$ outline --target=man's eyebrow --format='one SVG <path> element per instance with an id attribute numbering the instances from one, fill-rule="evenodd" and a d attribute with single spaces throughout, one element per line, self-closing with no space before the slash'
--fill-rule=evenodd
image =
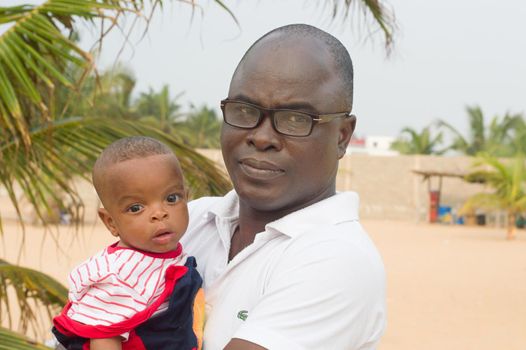
<path id="1" fill-rule="evenodd" d="M 228 99 L 241 101 L 250 103 L 264 108 L 273 109 L 283 109 L 300 110 L 308 112 L 317 113 L 319 112 L 309 103 L 307 102 L 295 102 L 282 104 L 276 107 L 276 106 L 271 107 L 263 106 L 252 99 L 242 94 L 238 94 L 233 97 Z"/>

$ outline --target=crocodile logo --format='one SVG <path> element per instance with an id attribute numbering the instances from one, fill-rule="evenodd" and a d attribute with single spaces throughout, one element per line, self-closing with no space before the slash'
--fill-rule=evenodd
<path id="1" fill-rule="evenodd" d="M 242 319 L 240 320 L 245 321 L 247 319 L 248 315 L 248 311 L 246 310 L 242 310 L 237 313 L 237 318 Z"/>

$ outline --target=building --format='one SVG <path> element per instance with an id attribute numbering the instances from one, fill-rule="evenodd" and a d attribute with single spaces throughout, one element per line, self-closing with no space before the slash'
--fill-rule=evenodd
<path id="1" fill-rule="evenodd" d="M 351 140 L 347 149 L 347 154 L 363 154 L 381 156 L 391 156 L 398 155 L 400 152 L 395 151 L 390 148 L 395 139 L 394 137 L 386 136 L 373 136 L 361 137 L 353 135 Z"/>

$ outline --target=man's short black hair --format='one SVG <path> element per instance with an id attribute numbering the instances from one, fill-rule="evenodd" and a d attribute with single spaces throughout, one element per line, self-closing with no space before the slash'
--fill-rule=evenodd
<path id="1" fill-rule="evenodd" d="M 260 42 L 264 41 L 271 36 L 276 36 L 276 40 L 287 40 L 292 37 L 307 38 L 314 38 L 319 40 L 325 44 L 334 61 L 335 67 L 338 72 L 352 107 L 353 95 L 353 64 L 349 52 L 341 42 L 332 35 L 316 27 L 305 24 L 290 24 L 272 30 L 261 37 L 249 48 L 241 60 L 236 69 L 235 75 L 238 69 L 245 58 L 253 48 L 257 47 Z"/>

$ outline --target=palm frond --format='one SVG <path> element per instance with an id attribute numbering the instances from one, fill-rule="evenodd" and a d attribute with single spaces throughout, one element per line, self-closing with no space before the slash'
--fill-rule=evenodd
<path id="1" fill-rule="evenodd" d="M 450 124 L 443 120 L 437 120 L 436 124 L 438 128 L 443 128 L 452 133 L 453 135 L 453 141 L 449 148 L 450 149 L 461 151 L 467 153 L 467 152 L 469 145 L 468 141 L 465 138 L 460 131 L 459 131 L 454 127 Z"/>
<path id="2" fill-rule="evenodd" d="M 401 136 L 392 144 L 391 148 L 398 151 L 403 154 L 439 154 L 443 153 L 447 150 L 437 150 L 436 147 L 442 143 L 442 133 L 440 132 L 432 137 L 431 126 L 423 127 L 421 133 L 412 128 L 406 127 L 401 130 Z M 407 133 L 408 138 L 402 137 Z"/>
<path id="3" fill-rule="evenodd" d="M 49 347 L 37 343 L 22 335 L 8 330 L 4 328 L 0 327 L 0 350 L 50 350 Z"/>
<path id="4" fill-rule="evenodd" d="M 48 317 L 58 313 L 63 306 L 67 301 L 67 289 L 57 281 L 49 276 L 35 270 L 10 264 L 4 260 L 0 259 L 0 309 L 6 310 L 0 313 L 0 321 L 5 322 L 3 318 L 7 317 L 8 324 L 12 325 L 10 308 L 13 304 L 9 298 L 10 290 L 13 290 L 16 297 L 16 304 L 20 311 L 19 328 L 24 334 L 30 326 L 35 327 L 39 324 L 38 309 L 43 307 Z"/>
<path id="5" fill-rule="evenodd" d="M 85 1 L 49 0 L 40 5 L 33 6 L 28 5 L 0 8 L 0 23 L 11 24 L 11 27 L 0 36 L 0 113 L 2 123 L 10 137 L 18 137 L 27 147 L 31 142 L 29 131 L 31 114 L 36 114 L 40 120 L 47 120 L 51 118 L 49 110 L 42 97 L 41 89 L 50 91 L 54 90 L 54 80 L 73 89 L 74 83 L 61 72 L 63 67 L 68 64 L 73 64 L 87 71 L 91 68 L 92 58 L 90 54 L 82 50 L 66 36 L 61 31 L 65 29 L 71 30 L 72 21 L 74 17 L 92 18 L 96 16 L 102 16 L 100 10 L 105 6 L 98 1 Z M 107 4 L 107 8 L 114 7 Z"/>
<path id="6" fill-rule="evenodd" d="M 393 35 L 396 28 L 395 20 L 393 12 L 389 9 L 387 7 L 384 1 L 380 0 L 332 0 L 332 18 L 334 19 L 338 16 L 342 15 L 344 19 L 348 19 L 352 6 L 357 6 L 361 8 L 361 12 L 365 15 L 371 15 L 375 22 L 379 27 L 384 37 L 384 43 L 388 53 L 393 44 Z"/>
<path id="7" fill-rule="evenodd" d="M 475 209 L 479 208 L 488 209 L 499 209 L 503 208 L 502 199 L 492 193 L 479 193 L 472 196 L 467 200 L 459 211 L 459 214 L 462 215 L 471 212 Z"/>
<path id="8" fill-rule="evenodd" d="M 466 110 L 468 117 L 470 129 L 469 130 L 471 137 L 471 154 L 476 154 L 484 150 L 486 143 L 486 136 L 484 120 L 484 114 L 479 106 L 467 106 Z"/>

